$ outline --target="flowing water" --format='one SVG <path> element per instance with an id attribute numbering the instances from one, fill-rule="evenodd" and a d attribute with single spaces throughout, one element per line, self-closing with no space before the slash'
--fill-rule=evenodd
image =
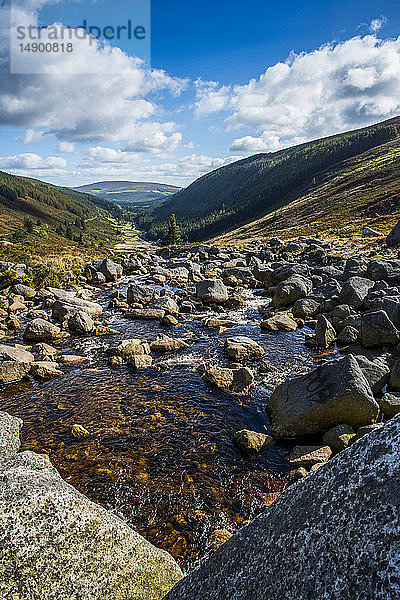
<path id="1" fill-rule="evenodd" d="M 0 408 L 23 419 L 22 449 L 47 453 L 63 478 L 89 497 L 123 518 L 150 541 L 174 555 L 184 570 L 191 570 L 210 550 L 210 534 L 218 528 L 234 531 L 262 512 L 287 485 L 289 468 L 285 460 L 290 446 L 278 442 L 255 457 L 243 456 L 232 442 L 234 432 L 244 428 L 269 433 L 269 424 L 265 409 L 271 391 L 276 384 L 291 375 L 305 371 L 326 359 L 326 355 L 304 346 L 304 330 L 288 333 L 266 333 L 261 331 L 258 307 L 268 305 L 268 300 L 247 291 L 248 305 L 225 315 L 239 324 L 220 335 L 215 330 L 202 328 L 202 315 L 186 315 L 178 327 L 167 330 L 156 322 L 132 320 L 107 309 L 111 290 L 97 290 L 92 298 L 104 307 L 103 317 L 120 333 L 110 336 L 88 337 L 69 337 L 54 345 L 65 353 L 84 355 L 87 361 L 77 366 L 61 366 L 65 376 L 43 382 L 31 380 L 5 386 L 0 392 Z M 206 383 L 196 368 L 204 359 L 228 366 L 222 343 L 229 335 L 246 335 L 258 342 L 265 350 L 264 360 L 279 368 L 279 373 L 259 373 L 259 359 L 251 363 L 256 376 L 256 384 L 248 396 L 240 397 L 224 392 Z M 167 372 L 151 369 L 135 371 L 126 365 L 111 369 L 107 364 L 106 348 L 124 339 L 135 337 L 151 342 L 160 332 L 184 338 L 191 346 L 178 354 L 154 357 L 170 366 Z M 78 423 L 90 430 L 90 436 L 76 439 L 71 434 L 71 425 Z M 125 277 L 116 287 L 124 292 L 131 278 Z M 21 342 L 20 334 L 6 339 L 5 343 Z M 221 315 L 208 310 L 206 316 Z"/>

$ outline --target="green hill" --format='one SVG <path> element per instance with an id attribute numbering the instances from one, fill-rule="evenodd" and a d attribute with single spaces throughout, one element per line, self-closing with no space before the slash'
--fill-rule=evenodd
<path id="1" fill-rule="evenodd" d="M 6 240 L 17 242 L 25 241 L 32 242 L 40 240 L 50 246 L 64 244 L 102 245 L 117 238 L 115 228 L 112 224 L 111 217 L 118 218 L 122 212 L 120 207 L 109 201 L 66 188 L 62 188 L 34 179 L 15 176 L 4 172 L 0 172 L 0 235 Z"/>
<path id="2" fill-rule="evenodd" d="M 204 240 L 238 228 L 278 209 L 311 192 L 325 174 L 331 170 L 337 175 L 350 159 L 355 159 L 355 171 L 358 160 L 363 161 L 363 155 L 372 149 L 377 149 L 375 161 L 383 159 L 388 151 L 388 142 L 400 140 L 400 117 L 376 125 L 318 140 L 273 153 L 256 155 L 236 162 L 207 174 L 196 181 L 187 188 L 177 193 L 155 209 L 142 213 L 137 221 L 139 227 L 147 230 L 149 237 L 154 239 L 162 237 L 171 214 L 175 213 L 184 235 L 191 241 Z M 325 195 L 329 195 L 329 176 Z"/>
<path id="3" fill-rule="evenodd" d="M 149 182 L 109 181 L 105 181 L 77 187 L 75 190 L 81 192 L 86 192 L 112 202 L 116 203 L 123 208 L 131 211 L 135 211 L 139 209 L 148 209 L 160 204 L 165 198 L 179 191 L 181 188 L 168 184 L 164 184 Z"/>

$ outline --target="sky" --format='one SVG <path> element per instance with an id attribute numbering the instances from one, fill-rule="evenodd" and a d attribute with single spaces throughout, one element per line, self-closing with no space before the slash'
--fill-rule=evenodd
<path id="1" fill-rule="evenodd" d="M 343 0 L 271 2 L 267 0 L 227 1 L 152 0 L 137 0 L 0 0 L 0 170 L 72 187 L 103 180 L 151 181 L 185 186 L 204 173 L 228 163 L 259 152 L 271 152 L 303 142 L 360 127 L 400 115 L 400 9 L 397 1 Z M 25 37 L 22 51 L 13 31 L 10 56 L 10 25 L 42 26 L 41 40 L 49 43 L 53 24 L 68 26 L 75 33 L 84 24 L 102 29 L 128 26 L 129 19 L 138 37 L 121 28 L 120 39 L 73 38 L 73 52 L 35 52 L 26 50 L 26 44 L 38 43 Z"/>

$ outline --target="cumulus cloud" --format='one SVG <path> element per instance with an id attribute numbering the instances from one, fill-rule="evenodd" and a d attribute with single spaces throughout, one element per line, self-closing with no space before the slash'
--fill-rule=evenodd
<path id="1" fill-rule="evenodd" d="M 44 131 L 37 131 L 33 129 L 27 129 L 25 132 L 24 136 L 22 136 L 16 137 L 17 140 L 22 142 L 23 144 L 36 143 L 40 142 L 42 140 Z"/>
<path id="2" fill-rule="evenodd" d="M 131 148 L 136 146 L 144 151 L 159 151 L 176 147 L 181 138 L 177 125 L 170 122 L 164 124 L 160 118 L 163 112 L 159 102 L 162 94 L 178 96 L 187 85 L 186 80 L 170 76 L 162 70 L 149 68 L 141 59 L 127 55 L 120 48 L 101 43 L 94 39 L 90 43 L 74 39 L 74 53 L 30 53 L 35 62 L 36 74 L 9 74 L 4 71 L 0 76 L 0 125 L 26 128 L 33 130 L 38 128 L 64 142 L 87 142 L 91 143 L 114 142 L 128 142 Z M 47 2 L 40 0 L 23 1 L 19 7 L 19 18 L 29 23 L 37 23 L 37 14 L 35 10 Z M 47 29 L 40 34 L 45 42 Z M 153 145 L 150 135 L 155 139 Z"/>
<path id="3" fill-rule="evenodd" d="M 370 24 L 370 31 L 373 33 L 375 33 L 379 31 L 387 21 L 386 17 L 380 17 L 382 18 L 377 18 L 372 20 Z"/>
<path id="4" fill-rule="evenodd" d="M 58 152 L 63 153 L 73 153 L 75 149 L 75 147 L 74 143 L 65 141 L 60 141 L 57 146 Z"/>
<path id="5" fill-rule="evenodd" d="M 65 169 L 66 167 L 66 160 L 61 157 L 50 156 L 45 158 L 40 155 L 32 153 L 25 153 L 21 154 L 5 157 L 0 157 L 0 168 L 5 169 L 31 171 L 29 170 L 40 171 L 44 170 Z"/>
<path id="6" fill-rule="evenodd" d="M 400 114 L 400 38 L 380 40 L 373 34 L 362 37 L 356 37 L 341 43 L 326 45 L 312 52 L 290 55 L 287 60 L 269 67 L 259 78 L 251 79 L 248 84 L 232 86 L 200 85 L 197 95 L 196 111 L 199 116 L 219 110 L 226 110 L 225 126 L 229 130 L 244 128 L 250 130 L 247 135 L 235 139 L 230 150 L 243 152 L 258 151 L 272 151 L 297 143 L 370 124 Z"/>

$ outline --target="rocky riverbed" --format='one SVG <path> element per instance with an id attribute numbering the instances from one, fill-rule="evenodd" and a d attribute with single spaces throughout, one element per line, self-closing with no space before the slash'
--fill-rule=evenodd
<path id="1" fill-rule="evenodd" d="M 275 238 L 266 246 L 255 244 L 244 252 L 201 245 L 175 256 L 169 249 L 153 249 L 127 256 L 120 263 L 108 260 L 87 265 L 79 281 L 66 291 L 52 288 L 34 290 L 18 284 L 2 291 L 0 365 L 0 409 L 24 420 L 21 448 L 48 455 L 66 481 L 125 520 L 152 543 L 170 552 L 184 569 L 190 570 L 209 552 L 265 509 L 289 484 L 315 470 L 334 455 L 400 411 L 400 366 L 397 345 L 400 341 L 400 261 L 395 250 L 386 249 L 382 256 L 340 258 L 333 243 L 302 238 L 289 244 Z M 25 265 L 12 266 L 21 274 L 27 271 Z"/>

